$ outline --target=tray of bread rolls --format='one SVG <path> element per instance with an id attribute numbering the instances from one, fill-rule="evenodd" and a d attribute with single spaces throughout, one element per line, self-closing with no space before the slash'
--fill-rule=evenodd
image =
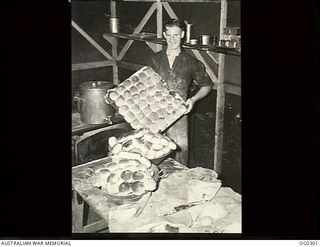
<path id="1" fill-rule="evenodd" d="M 154 133 L 162 132 L 166 129 L 182 116 L 184 115 L 187 110 L 186 102 L 174 91 L 170 90 L 166 82 L 162 80 L 161 76 L 156 73 L 151 67 L 145 66 L 136 72 L 116 87 L 107 91 L 105 98 L 106 102 L 114 106 L 118 111 L 131 126 L 133 129 L 148 128 Z"/>
<path id="2" fill-rule="evenodd" d="M 110 156 L 111 160 L 102 167 L 98 169 L 90 169 L 91 171 L 90 179 L 93 186 L 98 188 L 111 200 L 118 204 L 122 204 L 131 203 L 140 200 L 142 196 L 156 189 L 159 176 L 159 169 L 147 159 L 136 153 L 124 152 L 120 152 L 120 153 Z"/>
<path id="3" fill-rule="evenodd" d="M 137 153 L 142 156 L 152 161 L 152 163 L 157 164 L 158 159 L 164 158 L 177 148 L 176 144 L 168 137 L 160 133 L 154 133 L 147 129 L 142 129 L 136 130 L 126 133 L 119 137 L 115 137 L 113 136 L 108 139 L 109 156 L 116 155 L 121 152 L 126 152 Z"/>

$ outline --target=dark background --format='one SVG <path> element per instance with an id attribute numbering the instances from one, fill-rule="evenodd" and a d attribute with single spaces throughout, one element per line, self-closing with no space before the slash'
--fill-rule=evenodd
<path id="1" fill-rule="evenodd" d="M 248 1 L 241 3 L 242 53 L 242 108 L 242 139 L 243 143 L 242 160 L 243 239 L 319 239 L 319 185 L 318 181 L 319 167 L 316 162 L 319 157 L 319 132 L 316 128 L 319 124 L 319 72 L 319 53 L 317 36 L 319 24 L 319 6 L 314 2 L 270 1 L 264 2 Z M 4 94 L 2 98 L 4 145 L 2 149 L 1 174 L 1 225 L 0 234 L 2 238 L 70 238 L 71 234 L 71 162 L 70 151 L 71 107 L 70 96 L 72 92 L 71 83 L 71 43 L 70 6 L 68 2 L 7 1 L 2 4 L 1 13 L 2 34 L 1 43 L 3 64 L 2 69 Z M 149 238 L 181 238 L 185 239 L 208 238 L 231 238 L 231 236 L 185 235 L 158 236 L 148 235 Z M 146 235 L 110 235 L 109 238 L 146 238 Z M 291 41 L 281 43 L 280 38 L 285 37 Z"/>
<path id="2" fill-rule="evenodd" d="M 216 93 L 214 89 L 211 94 L 197 104 L 190 116 L 190 167 L 200 166 L 213 169 L 214 157 Z M 221 177 L 224 186 L 231 186 L 236 192 L 241 192 L 241 96 L 226 93 L 225 120 L 223 160 Z M 91 37 L 111 55 L 111 46 L 101 35 L 109 31 L 108 20 L 104 14 L 110 14 L 110 1 L 72 1 L 72 19 Z M 194 24 L 192 36 L 196 37 L 201 34 L 219 35 L 220 15 L 220 3 L 170 3 L 171 6 L 179 18 Z M 117 15 L 120 19 L 120 32 L 132 33 L 152 4 L 147 2 L 117 2 Z M 71 46 L 72 50 L 72 64 L 105 60 L 106 58 L 95 49 L 76 29 L 72 28 Z M 76 71 L 72 72 L 72 90 L 77 92 L 79 83 L 91 80 L 101 80 L 112 81 L 112 67 Z M 144 42 L 134 42 L 122 60 L 142 64 L 146 64 L 148 58 L 153 52 Z M 241 58 L 234 56 L 226 56 L 225 77 L 225 83 L 241 85 Z M 240 27 L 240 1 L 231 1 L 228 5 L 228 11 L 227 26 Z M 156 33 L 156 10 L 142 30 L 142 32 L 151 32 Z M 124 80 L 136 71 L 119 68 L 119 75 L 120 81 Z M 127 40 L 119 39 L 119 47 L 118 52 L 120 52 Z M 163 23 L 167 21 L 169 16 L 163 8 Z"/>

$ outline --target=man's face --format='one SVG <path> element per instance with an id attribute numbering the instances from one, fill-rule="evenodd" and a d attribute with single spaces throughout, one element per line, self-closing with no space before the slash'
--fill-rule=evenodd
<path id="1" fill-rule="evenodd" d="M 184 31 L 182 31 L 182 29 L 178 27 L 167 27 L 165 32 L 163 34 L 166 40 L 168 47 L 168 49 L 172 50 L 176 50 L 180 48 L 181 43 L 181 39 L 182 39 L 184 35 Z"/>

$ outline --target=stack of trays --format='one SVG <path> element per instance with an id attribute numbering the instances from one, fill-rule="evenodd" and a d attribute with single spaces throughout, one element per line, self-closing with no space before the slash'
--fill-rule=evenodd
<path id="1" fill-rule="evenodd" d="M 161 78 L 151 67 L 145 66 L 131 76 L 116 87 L 108 91 L 105 98 L 108 103 L 110 103 L 116 107 L 118 111 L 131 126 L 134 129 L 138 129 L 145 128 L 150 129 L 154 134 L 165 130 L 178 119 L 186 113 L 187 107 L 183 99 L 178 94 L 173 91 L 170 91 L 167 84 Z"/>

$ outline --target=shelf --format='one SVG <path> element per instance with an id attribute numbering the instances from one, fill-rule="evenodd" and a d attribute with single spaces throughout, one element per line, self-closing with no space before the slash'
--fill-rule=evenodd
<path id="1" fill-rule="evenodd" d="M 199 2 L 208 2 L 219 3 L 222 1 L 220 0 L 160 0 L 160 2 L 168 2 L 181 3 L 179 2 L 183 3 L 194 2 L 192 3 Z M 117 0 L 115 1 L 130 2 L 157 2 L 157 0 Z"/>
<path id="2" fill-rule="evenodd" d="M 156 38 L 156 34 L 152 33 L 147 33 L 143 32 L 143 33 L 134 34 L 118 33 L 104 33 L 103 37 L 108 40 L 109 37 L 119 38 L 138 41 L 154 43 L 164 45 L 166 45 L 165 39 L 161 38 Z M 202 45 L 196 44 L 198 45 L 185 44 L 185 43 L 181 45 L 183 48 L 204 51 L 208 51 L 225 54 L 228 55 L 237 56 L 241 56 L 240 52 L 232 48 L 223 47 L 219 47 L 211 45 Z"/>

